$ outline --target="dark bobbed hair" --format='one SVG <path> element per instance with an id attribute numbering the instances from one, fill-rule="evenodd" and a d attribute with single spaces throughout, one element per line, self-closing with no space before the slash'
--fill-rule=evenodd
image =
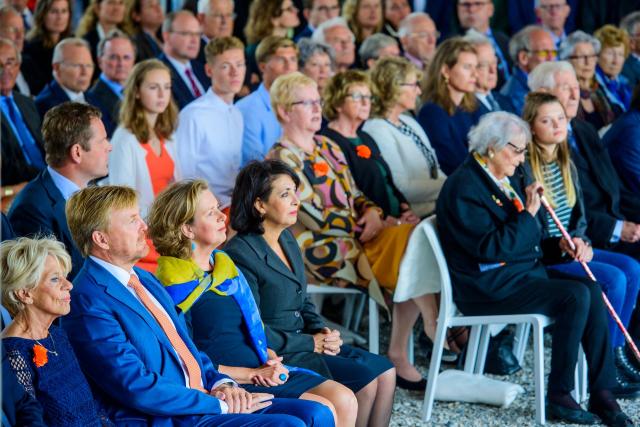
<path id="1" fill-rule="evenodd" d="M 240 234 L 249 233 L 264 234 L 264 229 L 262 224 L 263 218 L 254 206 L 257 199 L 267 201 L 272 191 L 272 183 L 278 176 L 285 175 L 289 176 L 298 188 L 300 180 L 294 171 L 282 161 L 269 159 L 262 161 L 253 161 L 247 164 L 239 173 L 236 180 L 230 208 L 231 227 Z"/>

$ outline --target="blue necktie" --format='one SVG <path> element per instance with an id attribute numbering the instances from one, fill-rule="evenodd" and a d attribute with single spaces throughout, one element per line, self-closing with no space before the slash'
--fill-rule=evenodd
<path id="1" fill-rule="evenodd" d="M 502 109 L 491 93 L 488 93 L 486 98 L 489 103 L 491 107 L 491 111 L 494 112 L 498 111 L 502 111 Z"/>
<path id="2" fill-rule="evenodd" d="M 12 99 L 9 97 L 4 97 L 5 104 L 7 107 L 9 114 L 9 119 L 13 124 L 18 134 L 17 136 L 26 159 L 30 165 L 40 170 L 46 167 L 44 160 L 40 151 L 36 145 L 35 140 L 28 129 Z"/>

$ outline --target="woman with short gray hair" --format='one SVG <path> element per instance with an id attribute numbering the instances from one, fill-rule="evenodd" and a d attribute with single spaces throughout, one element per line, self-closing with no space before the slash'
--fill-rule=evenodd
<path id="1" fill-rule="evenodd" d="M 601 48 L 601 42 L 596 38 L 582 31 L 574 31 L 561 44 L 559 50 L 559 59 L 569 61 L 575 70 L 580 87 L 580 101 L 577 118 L 590 122 L 597 130 L 612 123 L 622 112 L 621 108 L 610 103 L 603 89 L 596 80 L 595 75 L 598 58 Z"/>
<path id="2" fill-rule="evenodd" d="M 317 83 L 319 92 L 322 94 L 325 86 L 330 78 L 335 74 L 335 54 L 332 47 L 324 43 L 314 41 L 308 38 L 302 38 L 297 43 L 299 51 L 298 59 L 300 71 L 312 79 Z"/>
<path id="3" fill-rule="evenodd" d="M 521 168 L 531 136 L 528 126 L 522 119 L 507 112 L 487 113 L 469 134 L 470 153 L 465 160 L 447 179 L 438 198 L 436 212 L 440 241 L 448 264 L 456 306 L 464 315 L 473 316 L 537 313 L 555 318 L 552 346 L 551 367 L 547 390 L 547 417 L 577 424 L 594 424 L 599 416 L 604 424 L 611 426 L 627 425 L 628 418 L 618 405 L 611 391 L 615 371 L 607 327 L 607 315 L 601 296 L 600 286 L 586 277 L 569 277 L 544 268 L 542 262 L 542 234 L 536 217 L 541 205 L 538 191 L 544 187 L 538 181 L 526 185 L 525 173 Z M 574 372 L 581 343 L 587 359 L 590 391 L 589 412 L 585 411 L 571 396 L 574 385 Z"/>
<path id="4" fill-rule="evenodd" d="M 0 245 L 0 271 L 2 283 L 2 303 L 13 317 L 13 322 L 2 332 L 2 342 L 11 367 L 15 372 L 19 382 L 32 397 L 38 400 L 42 407 L 46 426 L 99 426 L 112 425 L 106 418 L 99 415 L 99 407 L 83 374 L 64 330 L 52 324 L 54 320 L 69 313 L 72 284 L 65 278 L 71 269 L 71 260 L 63 244 L 52 238 L 23 238 L 6 241 Z"/>

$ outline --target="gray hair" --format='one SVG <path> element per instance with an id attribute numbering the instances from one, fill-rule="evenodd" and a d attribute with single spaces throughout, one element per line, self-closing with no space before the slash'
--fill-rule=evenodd
<path id="1" fill-rule="evenodd" d="M 531 134 L 529 126 L 523 119 L 511 113 L 503 112 L 494 112 L 483 115 L 478 124 L 471 129 L 468 135 L 470 152 L 476 152 L 481 155 L 486 155 L 489 148 L 493 147 L 496 151 L 500 151 L 513 140 L 514 136 L 523 135 L 527 142 L 531 141 Z"/>
<path id="2" fill-rule="evenodd" d="M 173 23 L 177 17 L 183 14 L 191 16 L 195 18 L 195 15 L 189 10 L 182 9 L 181 10 L 174 11 L 167 14 L 164 21 L 162 25 L 162 33 L 168 33 L 172 31 L 172 27 Z"/>
<path id="3" fill-rule="evenodd" d="M 22 237 L 15 240 L 8 240 L 0 243 L 0 271 L 2 283 L 2 305 L 14 316 L 24 309 L 24 305 L 16 296 L 16 292 L 23 290 L 34 290 L 42 279 L 47 256 L 51 255 L 58 260 L 66 276 L 71 269 L 71 259 L 65 248 L 64 244 L 58 241 L 53 237 L 30 238 Z"/>
<path id="4" fill-rule="evenodd" d="M 210 13 L 211 7 L 211 3 L 216 0 L 198 0 L 197 5 L 197 13 L 206 15 Z M 230 0 L 232 4 L 236 5 L 235 4 L 234 0 Z"/>
<path id="5" fill-rule="evenodd" d="M 591 35 L 584 32 L 584 31 L 579 30 L 572 33 L 560 44 L 558 58 L 561 60 L 565 60 L 569 58 L 574 52 L 576 45 L 580 43 L 589 43 L 594 47 L 595 54 L 599 54 L 601 49 L 601 43 L 598 39 Z"/>
<path id="6" fill-rule="evenodd" d="M 124 39 L 128 41 L 131 45 L 133 49 L 134 57 L 136 53 L 136 48 L 133 42 L 129 36 L 124 32 L 116 28 L 112 30 L 106 35 L 104 39 L 100 40 L 97 47 L 97 57 L 100 58 L 103 56 L 106 45 L 109 42 L 116 39 Z"/>
<path id="7" fill-rule="evenodd" d="M 535 67 L 528 76 L 528 85 L 531 91 L 535 92 L 541 89 L 553 90 L 556 86 L 555 75 L 560 72 L 572 72 L 575 76 L 575 71 L 572 65 L 567 61 L 550 61 L 539 64 Z"/>
<path id="8" fill-rule="evenodd" d="M 531 51 L 531 33 L 541 30 L 541 31 L 545 31 L 543 27 L 536 25 L 530 25 L 525 27 L 518 32 L 513 36 L 509 42 L 509 54 L 514 64 L 518 64 L 518 54 L 523 50 L 527 51 Z"/>
<path id="9" fill-rule="evenodd" d="M 635 28 L 640 22 L 640 11 L 636 11 L 631 13 L 627 15 L 621 20 L 620 24 L 620 28 L 626 31 L 629 36 L 632 36 Z"/>
<path id="10" fill-rule="evenodd" d="M 22 60 L 21 53 L 13 41 L 7 38 L 0 38 L 0 45 L 3 45 L 11 47 L 15 52 L 17 61 L 21 64 Z"/>
<path id="11" fill-rule="evenodd" d="M 62 40 L 55 46 L 52 59 L 52 64 L 57 64 L 63 62 L 63 52 L 65 47 L 68 46 L 85 47 L 91 53 L 91 49 L 89 43 L 85 39 L 76 37 L 66 38 Z"/>
<path id="12" fill-rule="evenodd" d="M 316 54 L 326 54 L 330 60 L 332 70 L 335 69 L 335 56 L 334 49 L 330 46 L 324 43 L 317 42 L 305 37 L 300 39 L 297 44 L 299 52 L 298 54 L 299 68 L 302 69 L 308 60 Z"/>
<path id="13" fill-rule="evenodd" d="M 488 37 L 474 29 L 470 28 L 466 33 L 463 40 L 471 44 L 475 47 L 476 46 L 485 45 L 487 44 L 493 46 L 492 42 Z"/>
<path id="14" fill-rule="evenodd" d="M 398 37 L 404 37 L 413 33 L 413 22 L 416 18 L 421 17 L 425 17 L 434 22 L 430 15 L 424 12 L 412 12 L 403 19 L 400 23 L 398 27 Z M 435 27 L 435 21 L 434 24 Z"/>
<path id="15" fill-rule="evenodd" d="M 393 45 L 398 46 L 396 39 L 388 35 L 380 33 L 375 33 L 364 40 L 358 51 L 362 63 L 366 68 L 367 60 L 372 59 L 377 60 L 379 57 L 379 50 Z"/>
<path id="16" fill-rule="evenodd" d="M 328 30 L 335 27 L 341 26 L 349 30 L 353 34 L 349 27 L 345 18 L 339 16 L 328 20 L 319 25 L 314 31 L 312 35 L 311 39 L 316 42 L 325 43 L 326 45 L 325 32 Z M 353 36 L 353 40 L 355 41 L 355 36 Z"/>

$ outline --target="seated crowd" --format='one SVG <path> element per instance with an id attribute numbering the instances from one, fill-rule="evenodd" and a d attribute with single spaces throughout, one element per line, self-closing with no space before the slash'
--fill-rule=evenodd
<path id="1" fill-rule="evenodd" d="M 391 420 L 395 388 L 424 391 L 427 382 L 407 351 L 416 323 L 421 317 L 422 341 L 432 345 L 437 330 L 440 284 L 414 273 L 434 256 L 419 240 L 429 216 L 435 215 L 458 309 L 465 315 L 539 313 L 555 318 L 546 402 L 548 417 L 579 424 L 634 425 L 615 400 L 640 398 L 640 362 L 604 305 L 603 292 L 633 340 L 640 346 L 640 26 L 640 0 L 628 0 L 611 12 L 606 1 L 544 0 L 529 2 L 390 0 L 255 0 L 246 5 L 227 0 L 92 0 L 87 4 L 68 0 L 6 1 L 0 7 L 1 200 L 2 224 L 0 251 L 2 313 L 3 424 L 43 426 L 388 426 Z M 391 320 L 388 351 L 384 357 L 343 342 L 344 335 L 323 317 L 307 293 L 307 283 L 354 289 L 374 299 Z M 495 351 L 506 331 L 495 331 L 486 372 L 509 374 L 520 368 L 510 351 Z M 580 346 L 587 358 L 590 397 L 586 409 L 571 397 Z M 469 331 L 454 327 L 447 332 L 444 360 L 461 359 Z M 587 278 L 580 263 L 590 266 L 598 281 Z M 332 316 L 337 311 L 332 299 L 324 305 Z M 541 207 L 546 198 L 558 217 Z"/>

